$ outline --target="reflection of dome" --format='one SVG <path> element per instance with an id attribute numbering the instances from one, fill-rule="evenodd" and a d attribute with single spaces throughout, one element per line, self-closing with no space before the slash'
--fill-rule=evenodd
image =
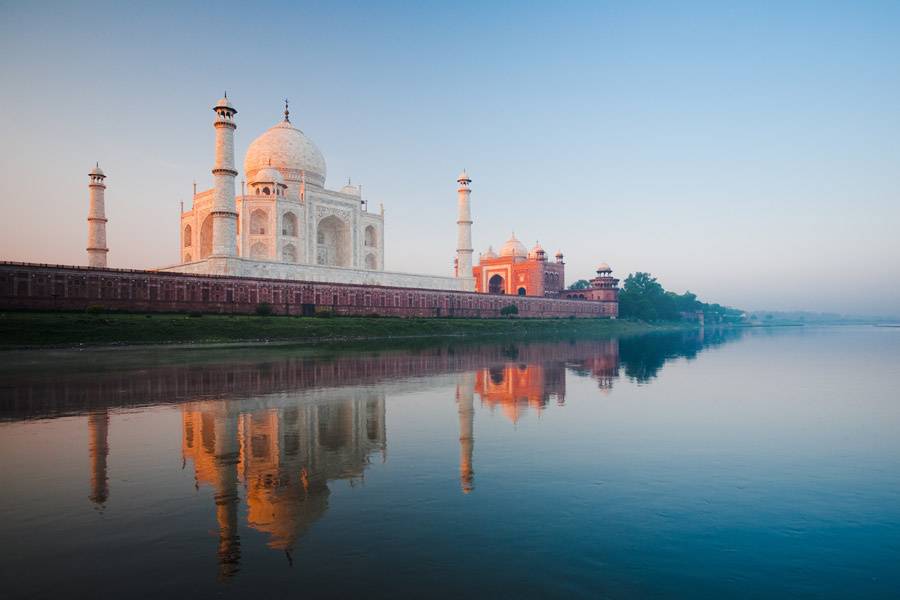
<path id="1" fill-rule="evenodd" d="M 482 259 L 487 259 L 489 260 L 498 258 L 496 253 L 490 245 L 486 252 L 484 252 L 481 256 Z"/>
<path id="2" fill-rule="evenodd" d="M 282 121 L 254 140 L 249 146 L 244 163 L 244 170 L 248 180 L 253 181 L 257 172 L 270 165 L 279 171 L 287 181 L 301 182 L 301 173 L 305 173 L 306 182 L 313 185 L 324 186 L 327 171 L 324 157 L 316 146 L 303 132 L 296 128 L 288 121 Z"/>
<path id="3" fill-rule="evenodd" d="M 524 257 L 527 255 L 527 251 L 524 245 L 513 235 L 503 246 L 500 252 L 500 256 L 509 257 Z"/>

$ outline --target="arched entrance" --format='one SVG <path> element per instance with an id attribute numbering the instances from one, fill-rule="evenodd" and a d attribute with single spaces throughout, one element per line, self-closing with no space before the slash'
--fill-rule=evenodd
<path id="1" fill-rule="evenodd" d="M 351 262 L 350 231 L 347 224 L 334 215 L 323 218 L 317 225 L 317 264 L 321 265 L 349 267 Z"/>
<path id="2" fill-rule="evenodd" d="M 488 291 L 491 294 L 505 294 L 505 289 L 504 280 L 502 276 L 498 274 L 491 276 L 488 283 L 489 287 Z"/>
<path id="3" fill-rule="evenodd" d="M 212 220 L 212 215 L 207 215 L 201 226 L 200 233 L 200 258 L 203 259 L 207 258 L 212 252 L 212 237 L 213 231 Z"/>

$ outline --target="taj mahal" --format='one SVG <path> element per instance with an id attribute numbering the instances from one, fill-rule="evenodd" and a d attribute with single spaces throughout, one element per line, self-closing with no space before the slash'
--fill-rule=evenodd
<path id="1" fill-rule="evenodd" d="M 384 269 L 384 209 L 371 213 L 359 186 L 348 183 L 338 190 L 326 188 L 327 165 L 317 145 L 291 122 L 289 106 L 286 100 L 283 118 L 250 144 L 243 162 L 245 182 L 241 183 L 240 195 L 235 193 L 237 172 L 234 162 L 234 136 L 237 111 L 226 95 L 214 105 L 215 149 L 214 184 L 211 189 L 195 192 L 191 208 L 181 214 L 181 263 L 160 270 L 199 274 L 211 274 L 466 291 L 473 291 L 475 286 L 470 271 L 468 277 L 441 277 L 389 272 Z M 460 227 L 471 228 L 471 219 L 467 219 Z M 462 241 L 471 246 L 470 232 Z"/>
<path id="2" fill-rule="evenodd" d="M 78 308 L 98 302 L 126 310 L 209 310 L 217 312 L 246 312 L 261 304 L 276 305 L 276 313 L 309 315 L 324 311 L 342 314 L 369 314 L 411 316 L 495 316 L 515 298 L 512 303 L 520 315 L 532 317 L 591 316 L 614 318 L 618 315 L 618 281 L 604 262 L 586 290 L 566 290 L 564 254 L 558 250 L 552 258 L 538 242 L 529 250 L 513 234 L 496 252 L 490 246 L 473 265 L 471 179 L 464 169 L 456 178 L 457 244 L 446 276 L 395 272 L 385 269 L 385 208 L 371 211 L 360 186 L 349 182 L 339 189 L 326 188 L 327 160 L 313 141 L 292 122 L 287 100 L 281 120 L 251 142 L 245 155 L 239 193 L 234 151 L 237 109 L 226 95 L 213 105 L 215 141 L 212 188 L 194 192 L 190 208 L 180 210 L 178 262 L 147 270 L 110 269 L 107 264 L 106 174 L 98 164 L 89 174 L 87 270 L 64 265 L 0 264 L 0 305 L 23 308 L 60 307 Z"/>

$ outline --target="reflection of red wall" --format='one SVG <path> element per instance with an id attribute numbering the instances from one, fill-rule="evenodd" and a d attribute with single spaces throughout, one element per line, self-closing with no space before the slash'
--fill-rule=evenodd
<path id="1" fill-rule="evenodd" d="M 529 407 L 541 412 L 552 396 L 560 403 L 564 402 L 565 392 L 565 376 L 563 363 L 555 364 L 524 364 L 518 363 L 498 365 L 478 370 L 476 374 L 475 390 L 483 402 L 492 408 L 499 407 L 510 420 L 517 421 L 522 410 Z"/>
<path id="2" fill-rule="evenodd" d="M 538 297 L 499 297 L 482 294 L 421 289 L 247 278 L 226 276 L 209 276 L 149 271 L 108 269 L 0 262 L 0 309 L 82 310 L 95 304 L 109 309 L 149 312 L 201 312 L 253 314 L 259 303 L 269 303 L 276 314 L 302 314 L 304 305 L 345 315 L 375 314 L 389 316 L 428 317 L 439 316 L 499 317 L 501 308 L 513 303 L 518 306 L 518 317 L 595 317 L 604 315 L 600 304 Z"/>

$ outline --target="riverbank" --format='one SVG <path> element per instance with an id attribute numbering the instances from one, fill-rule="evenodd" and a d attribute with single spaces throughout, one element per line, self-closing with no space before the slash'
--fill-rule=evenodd
<path id="1" fill-rule="evenodd" d="M 94 314 L 67 312 L 9 312 L 0 314 L 0 349 L 116 345 L 249 343 L 254 342 L 314 342 L 334 340 L 396 339 L 405 338 L 462 336 L 500 336 L 507 337 L 620 335 L 689 328 L 694 326 L 686 323 L 652 324 L 622 320 L 586 319 L 485 319 L 336 317 L 332 318 L 230 315 L 142 314 Z"/>

